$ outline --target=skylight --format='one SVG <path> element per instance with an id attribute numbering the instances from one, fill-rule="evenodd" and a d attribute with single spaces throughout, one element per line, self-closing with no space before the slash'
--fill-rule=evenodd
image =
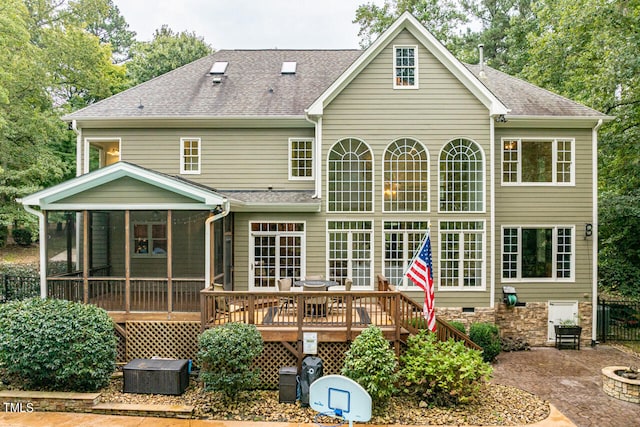
<path id="1" fill-rule="evenodd" d="M 218 61 L 213 64 L 213 65 L 209 73 L 210 74 L 224 74 L 227 68 L 228 64 L 228 62 L 224 61 Z"/>
<path id="2" fill-rule="evenodd" d="M 282 62 L 281 74 L 295 74 L 296 72 L 297 62 Z"/>

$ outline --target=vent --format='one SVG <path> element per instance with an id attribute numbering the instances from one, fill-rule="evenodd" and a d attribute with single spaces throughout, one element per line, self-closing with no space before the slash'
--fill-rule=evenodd
<path id="1" fill-rule="evenodd" d="M 224 61 L 218 61 L 213 64 L 213 65 L 210 71 L 209 70 L 209 74 L 217 75 L 221 75 L 225 73 L 228 65 L 228 62 Z"/>
<path id="2" fill-rule="evenodd" d="M 282 62 L 281 74 L 295 74 L 296 72 L 297 62 Z"/>

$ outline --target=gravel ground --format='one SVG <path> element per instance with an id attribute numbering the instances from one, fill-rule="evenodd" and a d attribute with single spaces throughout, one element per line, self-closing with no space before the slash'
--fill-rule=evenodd
<path id="1" fill-rule="evenodd" d="M 513 387 L 491 384 L 475 404 L 461 405 L 451 408 L 429 408 L 409 396 L 393 398 L 388 408 L 382 411 L 374 411 L 374 415 L 369 423 L 374 424 L 437 425 L 519 425 L 532 423 L 545 419 L 549 412 L 549 404 L 532 394 Z M 122 393 L 122 378 L 115 378 L 109 387 L 103 390 L 102 402 L 191 405 L 195 406 L 195 417 L 206 419 L 267 421 L 313 423 L 317 413 L 309 408 L 303 408 L 298 404 L 278 403 L 278 391 L 257 391 L 242 393 L 235 403 L 226 404 L 219 394 L 204 392 L 202 384 L 193 376 L 190 385 L 182 396 L 151 395 Z"/>

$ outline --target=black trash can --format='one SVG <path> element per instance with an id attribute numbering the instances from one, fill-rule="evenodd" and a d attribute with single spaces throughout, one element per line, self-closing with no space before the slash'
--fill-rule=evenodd
<path id="1" fill-rule="evenodd" d="M 300 397 L 301 406 L 305 407 L 309 406 L 309 393 L 310 385 L 317 379 L 323 376 L 323 361 L 318 357 L 312 356 L 308 356 L 303 359 L 300 380 L 300 386 L 301 390 Z"/>
<path id="2" fill-rule="evenodd" d="M 297 367 L 281 367 L 279 370 L 279 403 L 295 403 L 297 399 Z"/>

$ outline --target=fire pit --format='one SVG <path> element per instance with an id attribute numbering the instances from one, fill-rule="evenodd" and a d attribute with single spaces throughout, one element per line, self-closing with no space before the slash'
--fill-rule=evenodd
<path id="1" fill-rule="evenodd" d="M 628 402 L 640 404 L 640 374 L 638 374 L 638 369 L 634 369 L 624 366 L 610 366 L 602 369 L 603 383 L 603 389 L 606 394 L 615 398 Z"/>

